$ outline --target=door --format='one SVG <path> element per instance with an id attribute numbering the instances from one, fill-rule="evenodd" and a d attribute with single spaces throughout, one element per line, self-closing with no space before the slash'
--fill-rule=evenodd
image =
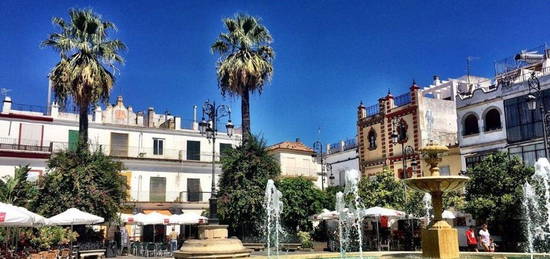
<path id="1" fill-rule="evenodd" d="M 118 133 L 111 133 L 111 150 L 110 154 L 111 156 L 122 157 L 128 157 L 128 134 Z"/>
<path id="2" fill-rule="evenodd" d="M 77 130 L 69 130 L 68 139 L 68 150 L 73 151 L 75 151 L 77 147 L 78 143 L 79 135 L 79 131 Z"/>

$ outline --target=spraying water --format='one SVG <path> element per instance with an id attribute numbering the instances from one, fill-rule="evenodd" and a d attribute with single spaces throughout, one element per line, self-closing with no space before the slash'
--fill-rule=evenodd
<path id="1" fill-rule="evenodd" d="M 352 169 L 345 172 L 345 186 L 344 193 L 338 192 L 336 198 L 336 206 L 339 216 L 339 228 L 340 250 L 340 257 L 344 257 L 346 247 L 349 246 L 351 230 L 354 229 L 358 236 L 358 247 L 361 259 L 363 258 L 362 243 L 362 223 L 364 216 L 364 206 L 362 205 L 358 190 L 359 176 L 359 171 Z M 353 197 L 353 200 L 349 202 L 345 202 L 345 197 L 349 197 Z"/>
<path id="2" fill-rule="evenodd" d="M 422 200 L 423 200 L 424 207 L 426 215 L 426 222 L 428 226 L 431 220 L 432 198 L 430 194 L 431 193 L 425 193 Z"/>
<path id="3" fill-rule="evenodd" d="M 549 188 L 550 174 L 550 164 L 546 158 L 540 158 L 535 164 L 535 174 L 523 185 L 524 195 L 522 201 L 524 212 L 524 218 L 526 218 L 528 246 L 529 252 L 546 252 L 550 249 L 545 244 L 549 243 L 545 239 L 550 238 L 550 192 Z"/>
<path id="4" fill-rule="evenodd" d="M 271 255 L 271 244 L 273 241 L 273 247 L 275 248 L 277 259 L 279 256 L 279 234 L 282 234 L 283 232 L 280 222 L 280 216 L 283 210 L 282 194 L 276 187 L 273 180 L 269 179 L 266 187 L 264 201 L 264 208 L 266 212 L 266 231 L 264 234 L 266 238 L 268 257 L 272 256 Z"/>

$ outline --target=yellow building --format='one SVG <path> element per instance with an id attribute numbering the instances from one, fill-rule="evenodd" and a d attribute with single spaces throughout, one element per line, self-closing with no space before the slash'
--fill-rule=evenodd
<path id="1" fill-rule="evenodd" d="M 361 103 L 358 108 L 357 117 L 358 145 L 360 169 L 364 177 L 382 172 L 383 168 L 387 167 L 394 172 L 397 178 L 407 178 L 415 176 L 421 176 L 424 172 L 428 172 L 426 164 L 422 161 L 418 150 L 430 143 L 435 142 L 447 146 L 451 149 L 440 164 L 442 175 L 456 175 L 461 171 L 460 154 L 457 141 L 456 111 L 454 99 L 455 91 L 448 81 L 441 83 L 438 78 L 438 84 L 421 89 L 414 82 L 408 93 L 394 97 L 391 93 L 378 100 L 378 104 L 367 107 Z"/>

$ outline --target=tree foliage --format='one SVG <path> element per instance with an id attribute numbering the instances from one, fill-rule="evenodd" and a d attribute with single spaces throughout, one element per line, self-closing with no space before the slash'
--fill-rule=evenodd
<path id="1" fill-rule="evenodd" d="M 422 198 L 424 194 L 406 188 L 404 182 L 396 179 L 393 173 L 389 170 L 385 169 L 384 171 L 374 176 L 362 178 L 359 184 L 359 194 L 366 209 L 375 206 L 394 209 L 418 216 L 424 216 L 425 212 L 423 208 Z"/>
<path id="2" fill-rule="evenodd" d="M 30 171 L 30 167 L 27 165 L 23 166 L 15 167 L 15 172 L 14 176 L 7 176 L 3 177 L 0 181 L 0 202 L 12 204 L 16 206 L 20 206 L 25 207 L 28 205 L 29 201 L 33 199 L 36 194 L 37 190 L 36 185 L 32 182 L 28 182 L 28 172 Z"/>
<path id="3" fill-rule="evenodd" d="M 466 172 L 470 178 L 466 185 L 466 204 L 465 209 L 477 219 L 483 221 L 501 219 L 511 219 L 521 215 L 521 199 L 523 196 L 523 191 L 522 186 L 534 172 L 533 168 L 525 166 L 517 157 L 511 157 L 506 153 L 500 152 L 487 156 L 484 160 Z"/>
<path id="4" fill-rule="evenodd" d="M 79 146 L 87 146 L 88 136 L 88 110 L 90 105 L 102 101 L 107 102 L 115 79 L 114 74 L 116 70 L 115 63 L 123 63 L 124 59 L 118 53 L 127 47 L 119 40 L 111 40 L 108 36 L 109 30 L 116 30 L 116 26 L 111 22 L 103 20 L 101 16 L 88 9 L 69 9 L 70 22 L 58 17 L 53 17 L 52 22 L 59 27 L 60 31 L 50 34 L 48 38 L 42 42 L 42 46 L 48 46 L 59 52 L 61 60 L 54 66 L 49 75 L 57 102 L 63 106 L 70 96 L 80 108 Z"/>
<path id="5" fill-rule="evenodd" d="M 312 181 L 303 177 L 290 177 L 286 178 L 283 178 L 277 181 L 276 185 L 282 194 L 283 206 L 283 210 L 281 219 L 282 223 L 286 230 L 295 235 L 299 231 L 311 231 L 312 227 L 310 217 L 315 214 L 320 213 L 324 207 L 327 198 L 326 193 L 322 191 L 314 185 Z"/>
<path id="6" fill-rule="evenodd" d="M 37 197 L 30 206 L 38 213 L 48 217 L 58 214 L 72 207 L 103 217 L 108 221 L 115 220 L 120 207 L 126 196 L 127 185 L 124 177 L 120 173 L 124 168 L 122 163 L 114 160 L 99 151 L 91 153 L 87 151 L 72 151 L 68 150 L 53 154 L 47 162 L 48 168 L 48 172 L 42 179 Z"/>
<path id="7" fill-rule="evenodd" d="M 241 101 L 243 136 L 248 137 L 250 133 L 249 92 L 259 92 L 261 95 L 265 81 L 270 80 L 273 72 L 273 67 L 272 63 L 275 53 L 271 47 L 272 37 L 266 27 L 261 24 L 261 19 L 247 15 L 241 14 L 237 14 L 232 18 L 227 18 L 223 20 L 225 26 L 226 32 L 220 34 L 211 47 L 212 52 L 220 54 L 220 58 L 217 64 L 217 78 L 219 87 L 223 95 L 237 96 L 241 96 Z"/>
<path id="8" fill-rule="evenodd" d="M 265 189 L 268 179 L 276 179 L 280 173 L 280 168 L 278 163 L 267 151 L 265 141 L 252 135 L 246 142 L 232 150 L 228 150 L 222 158 L 221 162 L 223 172 L 219 180 L 218 207 L 218 212 L 221 222 L 229 225 L 229 229 L 233 235 L 237 235 L 241 237 L 248 234 L 259 236 L 258 232 L 263 221 L 263 217 L 264 213 L 263 204 Z"/>

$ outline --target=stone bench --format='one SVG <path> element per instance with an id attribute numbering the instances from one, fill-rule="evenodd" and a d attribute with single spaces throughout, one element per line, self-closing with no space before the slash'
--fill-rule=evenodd
<path id="1" fill-rule="evenodd" d="M 265 244 L 263 243 L 243 243 L 243 246 L 249 249 L 253 249 L 255 251 L 261 251 L 265 249 Z"/>
<path id="2" fill-rule="evenodd" d="M 105 251 L 107 251 L 103 249 L 99 249 L 97 250 L 88 250 L 80 251 L 79 253 L 79 257 L 82 258 L 92 257 L 99 258 L 104 258 L 105 256 Z"/>

